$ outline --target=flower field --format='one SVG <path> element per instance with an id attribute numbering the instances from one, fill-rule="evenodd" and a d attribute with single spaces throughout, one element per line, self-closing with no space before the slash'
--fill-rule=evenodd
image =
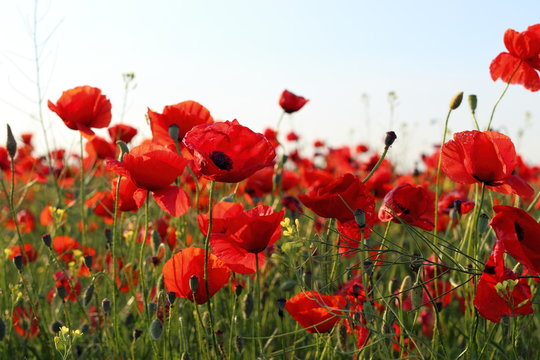
<path id="1" fill-rule="evenodd" d="M 540 359 L 540 326 L 538 288 L 540 276 L 540 167 L 524 162 L 510 137 L 500 131 L 495 109 L 511 86 L 522 86 L 531 91 L 540 91 L 540 23 L 520 32 L 510 29 L 503 34 L 506 50 L 495 57 L 489 68 L 492 80 L 507 83 L 488 118 L 476 118 L 477 95 L 458 93 L 450 100 L 441 139 L 433 153 L 424 155 L 411 172 L 399 172 L 388 156 L 401 135 L 392 131 L 378 134 L 379 144 L 332 147 L 317 139 L 308 149 L 299 146 L 303 133 L 283 133 L 282 125 L 311 102 L 285 89 L 276 101 L 283 114 L 261 134 L 236 120 L 218 121 L 204 105 L 190 99 L 158 109 L 149 109 L 146 115 L 152 136 L 137 143 L 131 140 L 142 130 L 113 120 L 106 90 L 86 85 L 68 89 L 46 106 L 55 117 L 57 127 L 67 126 L 80 141 L 78 152 L 48 145 L 44 154 L 36 150 L 36 137 L 55 138 L 55 132 L 13 134 L 9 125 L 5 145 L 0 147 L 1 200 L 0 221 L 4 254 L 0 258 L 0 353 L 4 359 L 515 359 Z M 449 133 L 448 124 L 455 109 L 467 107 L 471 115 L 470 130 Z M 125 74 L 126 90 L 134 74 Z"/>

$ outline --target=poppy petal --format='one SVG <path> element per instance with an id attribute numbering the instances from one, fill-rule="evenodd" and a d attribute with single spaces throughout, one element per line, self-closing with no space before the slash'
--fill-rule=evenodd
<path id="1" fill-rule="evenodd" d="M 177 186 L 171 186 L 153 192 L 154 199 L 160 208 L 172 216 L 179 217 L 185 214 L 189 210 L 190 206 L 190 200 L 188 194 L 181 188 Z"/>

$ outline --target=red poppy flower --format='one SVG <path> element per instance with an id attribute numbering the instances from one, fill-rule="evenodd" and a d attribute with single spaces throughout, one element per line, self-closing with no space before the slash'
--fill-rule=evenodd
<path id="1" fill-rule="evenodd" d="M 7 150 L 5 147 L 0 146 L 0 171 L 9 171 L 10 169 L 11 164 Z"/>
<path id="2" fill-rule="evenodd" d="M 314 186 L 304 195 L 299 195 L 299 200 L 307 207 L 321 217 L 330 218 L 335 218 L 343 222 L 354 219 L 354 210 L 359 209 L 363 210 L 369 223 L 373 223 L 372 219 L 375 215 L 374 211 L 375 207 L 373 196 L 369 193 L 367 187 L 360 181 L 358 177 L 348 173 L 335 180 L 329 181 L 321 180 L 318 184 Z"/>
<path id="3" fill-rule="evenodd" d="M 35 228 L 35 220 L 34 216 L 30 210 L 26 209 L 21 209 L 16 215 L 19 226 L 19 230 L 23 233 L 28 233 L 32 232 Z M 15 223 L 11 217 L 7 219 L 6 228 L 11 229 L 16 229 Z"/>
<path id="4" fill-rule="evenodd" d="M 448 214 L 453 209 L 460 214 L 466 214 L 470 212 L 474 207 L 474 202 L 469 200 L 465 194 L 457 190 L 455 190 L 450 192 L 441 194 L 441 196 L 438 205 L 438 211 L 441 213 Z"/>
<path id="5" fill-rule="evenodd" d="M 169 127 L 172 125 L 177 125 L 179 130 L 177 142 L 181 142 L 187 132 L 191 130 L 194 126 L 213 122 L 213 118 L 205 107 L 194 101 L 186 101 L 173 105 L 165 106 L 162 115 L 149 109 L 148 114 L 154 141 L 163 145 L 174 144 L 174 140 L 169 136 Z"/>
<path id="6" fill-rule="evenodd" d="M 512 29 L 508 29 L 504 35 L 504 42 L 508 52 L 502 52 L 493 60 L 490 66 L 490 73 L 493 80 L 501 79 L 505 82 L 509 82 L 513 84 L 521 84 L 527 89 L 531 91 L 536 91 L 540 90 L 540 78 L 538 72 L 540 69 L 540 24 L 529 26 L 526 31 L 518 32 Z"/>
<path id="7" fill-rule="evenodd" d="M 57 295 L 57 287 L 63 286 L 66 291 L 66 296 L 61 300 L 75 302 L 80 294 L 81 292 L 81 285 L 79 281 L 75 279 L 70 275 L 65 273 L 64 271 L 57 271 L 53 277 L 55 281 L 55 288 L 51 289 L 48 293 L 47 299 L 50 303 L 56 293 Z M 74 285 L 72 290 L 70 283 Z"/>
<path id="8" fill-rule="evenodd" d="M 256 196 L 260 197 L 266 194 L 271 193 L 273 188 L 274 168 L 272 167 L 267 167 L 258 171 L 248 178 L 245 191 L 253 197 Z M 297 185 L 300 181 L 300 177 L 296 172 L 284 169 L 283 168 L 281 179 L 281 190 L 285 192 Z"/>
<path id="9" fill-rule="evenodd" d="M 314 333 L 324 333 L 328 332 L 340 321 L 340 317 L 343 313 L 346 303 L 345 299 L 339 295 L 323 295 L 315 291 L 304 291 L 287 300 L 285 308 L 289 313 L 307 332 Z"/>
<path id="10" fill-rule="evenodd" d="M 216 203 L 213 207 L 212 212 L 212 234 L 226 233 L 228 229 L 231 224 L 229 219 L 235 218 L 239 216 L 243 213 L 244 208 L 242 203 L 237 203 L 225 201 Z M 208 215 L 204 213 L 197 215 L 198 224 L 201 232 L 205 237 L 207 235 L 208 225 Z"/>
<path id="11" fill-rule="evenodd" d="M 215 255 L 209 253 L 208 262 L 208 276 L 209 294 L 206 293 L 204 274 L 204 259 L 205 255 L 203 249 L 193 247 L 189 247 L 177 253 L 170 259 L 165 264 L 162 270 L 165 286 L 169 292 L 174 292 L 177 297 L 186 298 L 199 304 L 205 303 L 229 281 L 230 271 Z M 190 288 L 190 278 L 196 277 L 198 285 L 195 294 Z"/>
<path id="12" fill-rule="evenodd" d="M 504 252 L 502 243 L 497 241 L 476 288 L 476 293 L 474 301 L 475 306 L 481 316 L 495 323 L 499 322 L 503 316 L 512 316 L 525 315 L 533 313 L 531 291 L 526 278 L 518 279 L 516 274 L 512 271 L 504 266 L 504 262 L 503 258 Z"/>
<path id="13" fill-rule="evenodd" d="M 297 141 L 301 138 L 293 131 L 292 131 L 288 133 L 286 137 L 287 140 L 292 142 L 293 141 Z"/>
<path id="14" fill-rule="evenodd" d="M 271 166 L 275 157 L 275 149 L 262 134 L 254 132 L 248 128 L 241 125 L 235 120 L 220 123 L 206 124 L 197 126 L 187 133 L 183 141 L 194 157 L 194 164 L 197 171 L 208 179 L 220 182 L 233 183 L 242 181 L 264 167 Z"/>
<path id="15" fill-rule="evenodd" d="M 15 332 L 21 337 L 34 338 L 39 335 L 39 328 L 38 319 L 32 315 L 33 313 L 31 309 L 20 307 L 14 307 L 12 317 L 12 321 L 14 328 Z"/>
<path id="16" fill-rule="evenodd" d="M 25 265 L 29 262 L 34 262 L 37 260 L 38 254 L 31 243 L 25 243 L 24 246 L 24 251 L 26 255 L 27 256 L 23 256 L 23 264 Z M 9 250 L 9 259 L 12 260 L 17 256 L 21 255 L 25 255 L 21 252 L 21 250 L 19 245 L 13 245 Z"/>
<path id="17" fill-rule="evenodd" d="M 276 242 L 281 237 L 281 228 L 280 223 L 283 219 L 284 215 L 284 210 L 278 212 L 274 212 L 271 206 L 260 205 L 252 209 L 244 212 L 238 216 L 229 219 L 230 224 L 227 234 L 221 234 L 213 233 L 210 239 L 210 243 L 213 253 L 226 265 L 233 271 L 244 274 L 251 274 L 256 272 L 257 259 L 260 268 L 264 263 L 265 259 L 264 250 Z"/>
<path id="18" fill-rule="evenodd" d="M 300 110 L 309 100 L 304 98 L 305 97 L 298 96 L 292 93 L 287 90 L 284 90 L 281 95 L 279 100 L 279 104 L 286 113 L 292 113 Z"/>
<path id="19" fill-rule="evenodd" d="M 125 142 L 126 144 L 130 142 L 137 133 L 137 129 L 128 125 L 124 124 L 117 124 L 108 128 L 108 132 L 110 136 L 112 142 L 115 143 L 119 140 Z"/>
<path id="20" fill-rule="evenodd" d="M 277 138 L 277 132 L 274 130 L 270 128 L 266 128 L 264 131 L 264 135 L 271 144 L 276 148 L 279 146 L 279 142 Z"/>
<path id="21" fill-rule="evenodd" d="M 106 128 L 109 124 L 111 120 L 111 104 L 107 97 L 102 94 L 100 89 L 88 86 L 80 86 L 63 92 L 62 95 L 54 105 L 49 99 L 48 104 L 49 109 L 55 112 L 64 122 L 68 128 L 75 130 L 79 130 L 82 134 L 90 137 L 94 135 L 92 128 Z"/>
<path id="22" fill-rule="evenodd" d="M 120 180 L 119 198 L 118 205 L 119 211 L 127 212 L 128 211 L 137 211 L 143 204 L 146 198 L 146 192 L 144 189 L 138 188 L 129 178 L 123 177 Z M 114 202 L 116 197 L 117 189 L 118 178 L 112 180 L 112 188 L 111 192 L 113 201 Z"/>
<path id="23" fill-rule="evenodd" d="M 81 244 L 74 239 L 68 236 L 56 236 L 53 240 L 52 245 L 54 249 L 59 256 L 61 260 L 67 263 L 71 262 L 73 259 L 73 251 L 81 248 Z"/>
<path id="24" fill-rule="evenodd" d="M 106 167 L 119 175 L 124 176 L 130 180 L 137 187 L 152 192 L 157 203 L 160 208 L 172 216 L 181 216 L 185 214 L 189 208 L 189 197 L 183 189 L 177 186 L 170 186 L 182 173 L 188 161 L 176 153 L 162 146 L 151 143 L 137 146 L 132 149 L 129 153 L 125 154 L 122 162 L 110 159 L 106 162 Z"/>
<path id="25" fill-rule="evenodd" d="M 375 217 L 373 216 L 368 219 L 366 216 L 366 225 L 361 229 L 355 220 L 351 220 L 344 222 L 338 221 L 337 225 L 337 229 L 340 235 L 339 248 L 339 253 L 341 256 L 350 257 L 358 253 L 357 249 L 358 249 L 361 243 L 361 239 L 366 239 L 370 236 L 372 227 L 374 224 Z M 377 256 L 378 252 L 376 249 L 371 249 L 369 254 Z M 371 223 L 367 223 L 368 220 Z"/>
<path id="26" fill-rule="evenodd" d="M 109 142 L 103 138 L 98 136 L 94 136 L 91 140 L 86 143 L 85 148 L 91 160 L 100 159 L 105 159 L 110 158 L 114 159 L 116 155 L 116 148 L 115 144 Z"/>
<path id="27" fill-rule="evenodd" d="M 85 203 L 87 207 L 93 209 L 94 214 L 104 219 L 106 224 L 113 224 L 114 208 L 114 200 L 110 191 L 101 191 L 96 193 L 88 199 L 87 199 Z"/>
<path id="28" fill-rule="evenodd" d="M 414 186 L 410 184 L 403 184 L 388 192 L 385 196 L 381 207 L 379 211 L 379 219 L 384 222 L 392 221 L 399 223 L 404 222 L 410 225 L 415 226 L 427 231 L 432 231 L 434 227 L 434 201 L 433 194 L 421 186 Z"/>
<path id="29" fill-rule="evenodd" d="M 536 275 L 540 274 L 540 224 L 525 211 L 516 207 L 498 205 L 492 208 L 496 213 L 490 223 L 496 233 L 497 239 L 501 241 L 504 246 L 504 250 L 528 269 L 531 274 Z"/>
<path id="30" fill-rule="evenodd" d="M 512 193 L 527 198 L 534 196 L 534 190 L 523 180 L 518 176 L 512 174 L 517 165 L 516 151 L 510 138 L 500 133 L 492 131 L 465 131 L 454 134 L 453 140 L 448 141 L 442 148 L 442 170 L 452 180 L 459 183 L 470 184 L 479 182 L 485 183 L 488 188 L 496 192 L 508 194 Z"/>

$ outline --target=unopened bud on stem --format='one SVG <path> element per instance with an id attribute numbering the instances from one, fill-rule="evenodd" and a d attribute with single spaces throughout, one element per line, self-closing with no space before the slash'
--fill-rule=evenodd
<path id="1" fill-rule="evenodd" d="M 457 109 L 460 105 L 462 101 L 463 97 L 463 92 L 461 92 L 457 94 L 451 99 L 449 106 L 451 110 L 453 110 Z"/>

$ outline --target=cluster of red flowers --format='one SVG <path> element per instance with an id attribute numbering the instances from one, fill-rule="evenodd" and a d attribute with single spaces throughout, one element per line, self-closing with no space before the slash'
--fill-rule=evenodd
<path id="1" fill-rule="evenodd" d="M 64 229 L 67 211 L 75 204 L 74 180 L 85 172 L 104 179 L 105 190 L 89 192 L 83 204 L 106 224 L 115 224 L 150 202 L 150 193 L 162 213 L 148 222 L 144 232 L 137 223 L 127 221 L 121 239 L 139 241 L 142 251 L 153 244 L 151 262 L 162 273 L 165 290 L 200 305 L 207 302 L 222 288 L 242 275 L 261 274 L 280 245 L 279 239 L 291 236 L 290 219 L 312 219 L 309 234 L 323 238 L 335 230 L 336 261 L 348 261 L 362 254 L 362 262 L 351 267 L 349 278 L 326 286 L 326 295 L 310 287 L 285 300 L 283 307 L 308 333 L 328 333 L 342 320 L 347 334 L 354 335 L 358 349 L 369 342 L 369 320 L 373 313 L 386 314 L 395 306 L 407 311 L 418 309 L 424 335 L 433 336 L 435 311 L 456 302 L 462 310 L 468 300 L 484 318 L 497 323 L 504 317 L 534 313 L 530 278 L 540 275 L 540 225 L 529 213 L 517 207 L 501 204 L 529 204 L 540 181 L 540 169 L 525 165 L 508 136 L 495 131 L 462 131 L 422 159 L 426 171 L 400 175 L 383 154 L 374 153 L 364 144 L 331 148 L 319 140 L 314 143 L 315 156 L 305 158 L 300 150 L 301 137 L 293 131 L 284 137 L 273 128 L 259 134 L 235 120 L 216 122 L 207 108 L 192 100 L 165 107 L 161 114 L 148 109 L 152 138 L 128 149 L 128 145 L 137 134 L 137 129 L 125 124 L 111 125 L 111 104 L 99 89 L 84 85 L 64 92 L 50 107 L 70 129 L 77 130 L 86 138 L 86 155 L 74 156 L 80 167 L 59 148 L 46 157 L 34 157 L 31 134 L 25 134 L 16 156 L 0 146 L 0 170 L 24 182 L 45 183 L 49 175 L 63 192 L 62 208 L 47 203 L 39 215 L 39 223 L 30 209 L 21 209 L 5 220 L 5 227 L 26 235 L 40 229 Z M 117 274 L 112 283 L 122 293 L 133 292 L 142 310 L 148 301 L 156 298 L 156 289 L 137 291 L 142 265 L 111 252 L 112 235 L 109 230 L 104 254 L 94 243 L 81 242 L 63 232 L 44 241 L 63 268 L 53 274 L 54 285 L 47 295 L 50 303 L 56 295 L 63 301 L 76 301 L 81 292 L 81 279 L 101 271 Z M 520 84 L 533 91 L 540 90 L 540 25 L 533 25 L 521 34 L 509 29 L 503 38 L 508 51 L 497 56 L 490 67 L 492 78 Z M 410 232 L 411 242 L 419 237 L 428 240 L 432 255 L 410 255 L 412 275 L 405 277 L 399 290 L 390 286 L 392 302 L 384 304 L 374 300 L 373 269 L 384 265 L 389 229 L 393 223 Z M 464 215 L 470 224 L 466 233 L 473 242 L 481 239 L 478 223 L 482 211 L 493 213 L 490 224 L 495 236 L 486 236 L 479 251 L 466 257 L 485 256 L 476 274 L 469 264 L 445 265 L 432 244 L 438 241 L 429 233 L 461 231 Z M 12 318 L 15 330 L 20 336 L 38 336 L 35 314 L 22 307 L 14 307 Z M 40 256 L 33 244 L 22 242 L 7 249 L 9 259 L 22 261 L 18 268 L 36 262 Z M 475 287 L 474 299 L 460 296 L 448 275 L 461 268 Z M 284 90 L 279 101 L 284 115 L 299 111 L 309 100 Z M 397 352 L 412 351 L 415 344 L 407 342 L 398 322 L 386 324 L 394 331 Z M 177 218 L 195 212 L 200 232 L 178 235 L 183 228 Z M 496 197 L 491 208 L 468 198 L 474 187 L 482 197 L 486 189 Z M 296 145 L 282 160 L 277 155 L 281 137 Z M 100 228 L 97 221 L 79 225 L 82 233 Z M 227 196 L 215 203 L 214 190 L 216 183 Z M 108 128 L 109 140 L 95 135 L 94 129 Z M 384 147 L 387 151 L 396 136 L 390 132 Z M 515 260 L 514 269 L 506 265 L 505 253 Z M 386 236 L 375 228 L 385 222 Z M 441 178 L 441 189 L 431 186 Z M 333 241 L 330 234 L 323 240 Z M 29 191 L 29 199 L 37 195 Z"/>

